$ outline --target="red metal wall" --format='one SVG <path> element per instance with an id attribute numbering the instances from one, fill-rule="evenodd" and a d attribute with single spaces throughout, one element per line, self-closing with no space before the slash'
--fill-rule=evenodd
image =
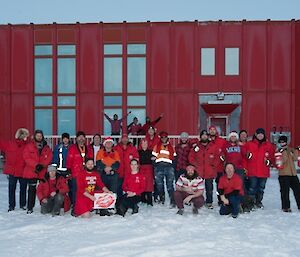
<path id="1" fill-rule="evenodd" d="M 295 100 L 300 98 L 300 74 L 296 72 L 300 67 L 300 23 L 295 21 L 237 22 L 194 22 L 136 23 L 100 24 L 44 25 L 0 25 L 0 75 L 1 79 L 0 96 L 1 120 L 0 137 L 11 138 L 18 127 L 24 126 L 33 131 L 33 48 L 36 43 L 54 44 L 77 44 L 77 91 L 77 128 L 91 134 L 102 131 L 103 119 L 101 112 L 103 105 L 103 43 L 147 43 L 147 114 L 155 119 L 161 112 L 165 114 L 157 129 L 166 129 L 173 135 L 185 130 L 192 134 L 198 134 L 199 110 L 198 93 L 222 92 L 242 92 L 242 110 L 240 127 L 248 129 L 251 135 L 257 127 L 263 127 L 270 131 L 273 126 L 286 128 L 292 131 L 293 142 L 300 145 L 300 121 L 296 113 L 300 113 L 300 102 Z M 212 47 L 216 49 L 216 72 L 214 76 L 200 76 L 200 52 L 202 47 Z M 238 47 L 240 52 L 240 72 L 238 76 L 225 76 L 225 47 Z M 122 112 L 126 112 L 125 105 Z"/>

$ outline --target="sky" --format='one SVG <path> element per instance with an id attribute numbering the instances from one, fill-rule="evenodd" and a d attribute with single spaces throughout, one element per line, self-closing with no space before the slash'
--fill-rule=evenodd
<path id="1" fill-rule="evenodd" d="M 300 0 L 50 0 L 0 0 L 0 24 L 24 24 L 33 23 L 37 24 L 62 23 L 73 23 L 78 22 L 82 23 L 107 22 L 121 22 L 125 21 L 130 22 L 161 21 L 192 21 L 197 20 L 201 21 L 216 20 L 265 20 L 269 19 L 274 20 L 283 20 L 300 19 Z"/>

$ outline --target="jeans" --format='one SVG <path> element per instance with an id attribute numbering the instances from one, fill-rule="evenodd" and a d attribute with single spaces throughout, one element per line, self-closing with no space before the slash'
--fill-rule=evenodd
<path id="1" fill-rule="evenodd" d="M 12 175 L 9 175 L 8 179 L 9 181 L 8 189 L 9 197 L 9 208 L 14 209 L 16 205 L 15 195 L 17 183 L 19 181 L 20 186 L 19 199 L 20 208 L 25 207 L 26 205 L 26 201 L 27 179 L 22 178 L 20 177 L 16 177 Z"/>
<path id="2" fill-rule="evenodd" d="M 226 205 L 222 204 L 219 212 L 221 216 L 222 215 L 227 215 L 231 213 L 236 216 L 238 215 L 239 211 L 240 204 L 242 200 L 242 197 L 239 195 L 235 196 L 232 196 L 228 197 L 229 203 L 229 205 Z"/>
<path id="3" fill-rule="evenodd" d="M 282 209 L 289 209 L 290 207 L 290 196 L 289 198 L 290 188 L 291 188 L 293 192 L 297 205 L 297 206 L 300 211 L 300 185 L 299 180 L 297 176 L 279 176 L 278 180 L 279 180 L 280 187 L 281 199 Z"/>
<path id="4" fill-rule="evenodd" d="M 123 178 L 118 178 L 118 183 L 117 196 L 119 197 L 123 195 L 123 191 L 122 187 L 124 180 Z"/>
<path id="5" fill-rule="evenodd" d="M 154 170 L 155 176 L 155 180 L 157 188 L 159 194 L 163 194 L 164 192 L 164 179 L 166 179 L 166 184 L 168 193 L 171 200 L 172 202 L 174 190 L 174 182 L 175 180 L 174 169 L 172 165 L 167 163 L 158 163 Z"/>
<path id="6" fill-rule="evenodd" d="M 49 197 L 47 200 L 47 203 L 41 203 L 41 213 L 44 214 L 51 213 L 55 214 L 59 214 L 60 210 L 60 209 L 62 206 L 64 201 L 64 197 L 62 194 L 58 193 L 53 197 Z"/>
<path id="7" fill-rule="evenodd" d="M 206 202 L 207 204 L 211 204 L 213 201 L 213 180 L 215 179 L 205 179 L 205 183 L 206 197 Z"/>
<path id="8" fill-rule="evenodd" d="M 254 200 L 256 204 L 261 204 L 263 198 L 265 186 L 266 186 L 267 178 L 249 177 L 249 196 Z"/>
<path id="9" fill-rule="evenodd" d="M 36 193 L 37 179 L 29 179 L 27 180 L 28 186 L 28 196 L 27 209 L 31 211 L 32 211 L 35 205 Z"/>

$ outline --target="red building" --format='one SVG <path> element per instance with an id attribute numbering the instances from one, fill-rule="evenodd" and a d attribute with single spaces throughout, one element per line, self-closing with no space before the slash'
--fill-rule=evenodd
<path id="1" fill-rule="evenodd" d="M 163 129 L 175 134 L 185 131 L 194 134 L 211 124 L 218 125 L 224 134 L 231 130 L 247 129 L 251 135 L 257 127 L 264 127 L 270 134 L 273 130 L 291 132 L 293 144 L 300 144 L 300 100 L 300 21 L 293 21 L 191 22 L 101 23 L 94 24 L 0 25 L 0 102 L 1 114 L 0 137 L 11 138 L 18 127 L 27 127 L 32 131 L 36 128 L 41 128 L 48 134 L 59 134 L 68 130 L 72 135 L 77 130 L 82 130 L 89 134 L 109 132 L 109 128 L 101 110 L 104 110 L 111 116 L 115 113 L 121 116 L 132 110 L 127 122 L 131 121 L 136 115 L 142 124 L 146 114 L 153 118 L 157 118 L 162 111 L 165 115 L 158 125 L 158 129 Z"/>

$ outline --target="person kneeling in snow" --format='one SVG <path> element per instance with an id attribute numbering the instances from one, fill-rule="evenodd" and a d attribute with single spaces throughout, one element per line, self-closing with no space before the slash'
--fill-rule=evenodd
<path id="1" fill-rule="evenodd" d="M 243 187 L 243 183 L 241 177 L 237 174 L 235 172 L 235 166 L 231 163 L 227 163 L 225 166 L 225 174 L 220 179 L 218 187 L 218 192 L 220 196 L 222 203 L 220 210 L 220 215 L 227 215 L 231 213 L 233 218 L 237 218 L 239 212 L 240 206 L 244 193 Z"/>
<path id="2" fill-rule="evenodd" d="M 98 192 L 112 193 L 103 183 L 97 171 L 95 170 L 93 158 L 88 158 L 85 163 L 85 167 L 84 171 L 78 174 L 77 179 L 77 188 L 75 208 L 75 212 L 76 216 L 79 216 L 85 218 L 91 218 L 91 211 L 93 210 L 94 202 L 97 199 L 94 197 L 94 193 Z"/>
<path id="3" fill-rule="evenodd" d="M 130 162 L 131 172 L 130 174 L 126 174 L 125 177 L 124 182 L 122 187 L 125 194 L 118 199 L 117 208 L 117 214 L 124 216 L 129 208 L 133 209 L 132 214 L 138 213 L 138 202 L 140 202 L 141 198 L 141 193 L 145 191 L 146 183 L 146 181 L 145 176 L 139 173 L 139 163 L 137 159 L 132 159 Z"/>
<path id="4" fill-rule="evenodd" d="M 176 204 L 179 210 L 176 214 L 183 215 L 184 209 L 184 204 L 189 204 L 192 202 L 194 206 L 193 211 L 194 214 L 198 214 L 198 209 L 204 205 L 204 201 L 203 192 L 205 187 L 204 185 L 204 181 L 198 174 L 195 170 L 195 166 L 189 164 L 186 168 L 185 172 L 179 177 L 176 183 L 176 191 L 174 192 L 174 196 Z"/>
<path id="5" fill-rule="evenodd" d="M 41 181 L 37 188 L 37 196 L 40 201 L 41 207 L 41 213 L 43 214 L 52 213 L 53 216 L 60 214 L 60 209 L 63 205 L 65 213 L 70 209 L 70 200 L 67 194 L 69 190 L 66 179 L 61 176 L 57 177 L 57 170 L 56 165 L 49 165 L 47 169 L 48 172 L 45 175 L 45 179 Z"/>

